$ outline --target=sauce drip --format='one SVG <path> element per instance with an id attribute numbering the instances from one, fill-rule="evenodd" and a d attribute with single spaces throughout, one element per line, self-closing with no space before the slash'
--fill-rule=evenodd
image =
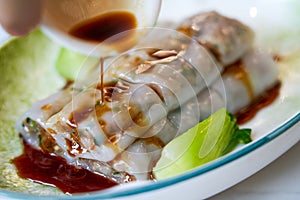
<path id="1" fill-rule="evenodd" d="M 269 89 L 257 98 L 248 106 L 243 109 L 242 109 L 236 114 L 235 115 L 237 119 L 237 123 L 240 124 L 246 123 L 247 122 L 253 118 L 257 113 L 259 111 L 263 108 L 269 105 L 275 100 L 276 100 L 278 96 L 279 96 L 281 83 L 279 81 L 278 83 L 273 86 L 273 87 Z"/>
<path id="2" fill-rule="evenodd" d="M 12 161 L 17 168 L 19 177 L 25 178 L 41 183 L 49 184 L 54 185 L 62 191 L 69 194 L 88 192 L 97 191 L 109 188 L 119 184 L 103 176 L 96 174 L 84 169 L 79 169 L 71 165 L 68 165 L 64 159 L 56 156 L 51 155 L 35 149 L 25 142 L 24 143 L 24 153 Z"/>
<path id="3" fill-rule="evenodd" d="M 94 42 L 101 42 L 119 33 L 136 28 L 137 26 L 137 22 L 136 18 L 133 13 L 126 11 L 111 11 L 113 12 L 108 12 L 93 18 L 88 19 L 81 22 L 76 25 L 70 29 L 69 34 L 83 40 Z M 112 42 L 114 43 L 127 38 L 130 36 L 130 30 L 129 33 L 121 34 L 117 37 L 113 38 Z"/>

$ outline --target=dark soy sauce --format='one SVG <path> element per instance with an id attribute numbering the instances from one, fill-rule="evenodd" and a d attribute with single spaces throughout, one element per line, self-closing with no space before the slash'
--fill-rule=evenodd
<path id="1" fill-rule="evenodd" d="M 98 16 L 83 21 L 75 25 L 69 32 L 69 34 L 83 40 L 100 43 L 100 42 L 104 41 L 109 38 L 125 31 L 133 29 L 137 27 L 137 21 L 135 16 L 133 13 L 126 11 L 111 11 Z M 119 42 L 126 39 L 131 36 L 130 31 L 126 34 L 121 34 L 111 40 L 112 43 Z"/>
<path id="2" fill-rule="evenodd" d="M 24 153 L 12 161 L 17 168 L 19 177 L 25 178 L 41 183 L 49 184 L 54 185 L 61 190 L 66 193 L 71 193 L 69 194 L 97 191 L 112 187 L 119 184 L 105 177 L 91 172 L 85 169 L 80 169 L 68 164 L 63 158 L 51 155 L 35 149 L 25 142 L 24 143 Z"/>

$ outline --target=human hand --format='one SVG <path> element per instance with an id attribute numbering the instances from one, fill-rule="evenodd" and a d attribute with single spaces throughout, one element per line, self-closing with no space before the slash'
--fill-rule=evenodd
<path id="1" fill-rule="evenodd" d="M 42 16 L 44 1 L 46 0 L 0 0 L 0 23 L 2 26 L 9 34 L 17 36 L 22 36 L 27 34 L 31 31 L 40 23 Z"/>

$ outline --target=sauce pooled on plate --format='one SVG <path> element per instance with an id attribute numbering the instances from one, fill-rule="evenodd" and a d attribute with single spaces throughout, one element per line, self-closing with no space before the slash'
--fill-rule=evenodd
<path id="1" fill-rule="evenodd" d="M 105 177 L 91 172 L 85 169 L 80 169 L 66 163 L 64 159 L 60 157 L 51 155 L 35 149 L 25 142 L 24 143 L 24 153 L 12 161 L 17 168 L 19 177 L 25 178 L 41 183 L 49 184 L 54 185 L 64 192 L 69 194 L 88 192 L 97 191 L 109 188 L 119 184 Z"/>

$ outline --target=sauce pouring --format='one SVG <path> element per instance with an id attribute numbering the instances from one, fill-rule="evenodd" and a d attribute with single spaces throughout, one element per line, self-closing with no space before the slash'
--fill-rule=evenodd
<path id="1" fill-rule="evenodd" d="M 139 28 L 152 27 L 156 22 L 161 6 L 161 0 L 145 1 L 147 0 L 101 0 L 95 1 L 71 0 L 46 0 L 45 9 L 42 25 L 42 29 L 49 37 L 66 47 L 80 53 L 91 56 L 97 57 L 101 56 L 104 57 L 123 52 L 134 46 L 144 34 L 136 34 L 134 30 Z"/>

